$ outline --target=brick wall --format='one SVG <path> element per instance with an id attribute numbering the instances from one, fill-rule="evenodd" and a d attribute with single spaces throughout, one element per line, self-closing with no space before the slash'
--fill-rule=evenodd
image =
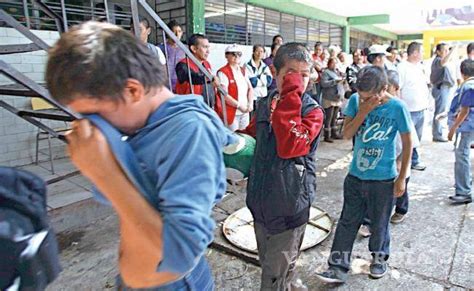
<path id="1" fill-rule="evenodd" d="M 37 128 L 20 118 L 0 107 L 0 166 L 16 166 L 30 164 L 34 162 L 35 154 L 35 140 Z M 18 70 L 37 82 L 44 82 L 45 65 L 47 57 L 46 52 L 42 51 L 7 55 L 0 55 L 0 59 L 6 62 L 14 67 Z M 0 28 L 0 43 L 5 44 L 19 44 L 31 42 L 15 30 L 10 28 Z M 18 108 L 31 109 L 31 98 L 0 95 L 0 99 Z M 49 44 L 53 44 L 58 39 L 58 33 L 53 31 L 33 31 L 36 35 Z M 63 143 L 53 139 L 53 154 L 56 158 L 65 155 Z M 52 127 L 57 128 L 66 126 L 61 122 L 44 122 Z M 0 74 L 0 85 L 12 83 L 12 81 Z M 47 141 L 40 141 L 40 151 L 47 150 Z M 40 160 L 46 159 L 46 156 L 40 154 Z"/>

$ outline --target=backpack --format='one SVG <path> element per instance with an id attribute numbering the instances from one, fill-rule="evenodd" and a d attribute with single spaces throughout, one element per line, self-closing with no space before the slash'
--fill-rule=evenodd
<path id="1" fill-rule="evenodd" d="M 468 83 L 472 83 L 472 87 L 474 87 L 474 78 L 470 78 L 467 80 L 458 88 L 454 97 L 452 100 L 448 114 L 448 126 L 451 127 L 454 123 L 461 109 L 461 103 L 462 97 L 464 90 L 468 87 Z"/>
<path id="2" fill-rule="evenodd" d="M 54 234 L 48 224 L 46 198 L 46 186 L 43 180 L 32 173 L 5 167 L 0 167 L 0 212 L 0 267 L 0 291 L 9 288 L 13 290 L 44 290 L 48 284 L 56 278 L 60 271 L 58 245 Z"/>

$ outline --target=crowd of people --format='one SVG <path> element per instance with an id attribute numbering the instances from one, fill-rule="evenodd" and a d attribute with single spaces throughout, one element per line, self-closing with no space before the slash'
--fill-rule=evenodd
<path id="1" fill-rule="evenodd" d="M 329 143 L 342 138 L 352 140 L 354 155 L 344 183 L 344 204 L 328 260 L 329 269 L 315 275 L 325 283 L 343 283 L 347 280 L 353 243 L 358 232 L 369 237 L 369 249 L 373 257 L 370 267 L 370 277 L 381 278 L 386 274 L 390 248 L 389 223 L 402 223 L 408 211 L 410 170 L 425 170 L 418 151 L 431 95 L 434 99 L 433 142 L 446 142 L 460 132 L 460 142 L 456 150 L 455 178 L 457 191 L 450 199 L 455 203 L 471 203 L 471 180 L 469 150 L 474 139 L 474 43 L 468 45 L 468 58 L 461 63 L 460 70 L 463 79 L 459 87 L 456 79 L 446 67 L 452 55 L 447 44 L 438 44 L 429 80 L 422 65 L 424 48 L 417 41 L 409 44 L 405 61 L 396 48 L 377 45 L 352 51 L 352 60 L 336 46 L 325 47 L 321 42 L 316 43 L 312 54 L 305 44 L 284 41 L 281 35 L 274 36 L 270 54 L 266 59 L 264 45 L 254 45 L 251 60 L 242 60 L 242 47 L 233 43 L 225 49 L 226 64 L 213 75 L 209 61 L 210 43 L 204 34 L 194 34 L 188 37 L 187 45 L 192 54 L 213 77 L 209 79 L 171 39 L 158 47 L 147 44 L 149 24 L 141 20 L 140 42 L 124 30 L 106 23 L 88 22 L 75 27 L 63 34 L 50 52 L 46 78 L 51 95 L 58 101 L 83 114 L 99 114 L 74 122 L 73 130 L 67 137 L 72 161 L 111 203 L 120 219 L 120 289 L 149 288 L 156 290 L 212 290 L 214 283 L 203 253 L 213 239 L 214 225 L 210 210 L 224 195 L 226 180 L 221 148 L 235 142 L 234 132 L 249 134 L 256 139 L 256 147 L 248 181 L 246 203 L 252 213 L 262 273 L 261 290 L 307 290 L 295 270 L 311 206 L 316 194 L 316 154 L 320 138 Z M 182 36 L 181 25 L 173 21 L 168 24 L 179 40 Z M 449 134 L 444 134 L 442 122 L 451 119 Z M 117 135 L 113 131 L 128 135 L 126 143 Z M 135 153 L 133 160 L 122 155 L 127 151 Z M 144 169 L 145 179 L 136 169 Z"/>

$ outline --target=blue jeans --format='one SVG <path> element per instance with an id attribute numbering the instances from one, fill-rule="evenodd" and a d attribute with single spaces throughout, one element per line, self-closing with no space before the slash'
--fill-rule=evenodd
<path id="1" fill-rule="evenodd" d="M 411 118 L 415 128 L 417 135 L 417 136 L 421 143 L 424 124 L 425 110 L 421 110 L 423 111 L 410 112 Z M 420 163 L 419 158 L 419 156 L 416 148 L 413 148 L 412 159 L 412 166 L 415 166 Z"/>
<path id="2" fill-rule="evenodd" d="M 390 241 L 389 224 L 391 212 L 393 208 L 394 200 L 393 192 L 394 188 L 394 180 L 379 181 L 369 180 L 361 180 L 349 174 L 344 181 L 344 200 L 343 209 L 336 230 L 330 256 L 328 261 L 329 267 L 335 267 L 347 272 L 350 268 L 350 259 L 354 242 L 359 228 L 367 212 L 370 221 L 371 235 L 369 242 L 369 249 L 373 257 L 378 257 L 379 259 L 388 260 L 390 249 Z"/>
<path id="3" fill-rule="evenodd" d="M 472 177 L 470 157 L 471 145 L 474 141 L 474 132 L 461 132 L 461 138 L 458 146 L 455 152 L 455 183 L 456 195 L 460 195 L 471 196 Z"/>
<path id="4" fill-rule="evenodd" d="M 177 281 L 164 285 L 158 287 L 150 288 L 142 288 L 138 289 L 127 287 L 124 283 L 120 276 L 117 279 L 117 290 L 124 291 L 191 291 L 209 291 L 214 290 L 214 283 L 211 271 L 208 265 L 206 258 L 203 256 L 195 267 L 195 268 L 182 278 Z"/>
<path id="5" fill-rule="evenodd" d="M 407 214 L 408 210 L 409 203 L 408 190 L 408 185 L 410 178 L 409 176 L 405 181 L 405 191 L 401 197 L 396 198 L 395 207 L 395 212 L 403 215 Z"/>
<path id="6" fill-rule="evenodd" d="M 443 129 L 447 126 L 441 123 L 441 121 L 437 119 L 437 116 L 443 113 L 447 113 L 449 109 L 449 104 L 455 92 L 456 88 L 455 86 L 450 87 L 446 85 L 443 85 L 439 88 L 433 87 L 432 92 L 433 97 L 435 101 L 435 108 L 433 120 L 433 124 L 432 129 L 433 139 L 440 139 L 444 138 L 443 135 Z"/>

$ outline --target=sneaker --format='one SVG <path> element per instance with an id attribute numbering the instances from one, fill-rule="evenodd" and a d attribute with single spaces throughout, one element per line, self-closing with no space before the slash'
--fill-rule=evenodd
<path id="1" fill-rule="evenodd" d="M 369 276 L 374 279 L 379 279 L 386 275 L 386 274 L 388 271 L 388 266 L 386 262 L 385 261 L 383 262 L 373 262 L 370 266 L 370 272 Z"/>
<path id="2" fill-rule="evenodd" d="M 452 204 L 468 204 L 472 202 L 472 197 L 467 195 L 456 195 L 454 196 L 450 196 L 449 198 L 452 202 Z"/>
<path id="3" fill-rule="evenodd" d="M 433 138 L 433 142 L 439 142 L 441 143 L 448 142 L 448 139 L 444 137 L 439 137 L 441 138 Z"/>
<path id="4" fill-rule="evenodd" d="M 347 279 L 347 272 L 345 272 L 337 268 L 331 267 L 328 270 L 320 273 L 316 273 L 316 278 L 320 280 L 321 282 L 326 283 L 335 283 L 339 284 L 344 283 Z"/>
<path id="5" fill-rule="evenodd" d="M 417 163 L 419 164 L 413 165 L 412 164 L 411 169 L 420 171 L 424 171 L 426 168 L 427 167 L 423 164 L 421 163 Z"/>
<path id="6" fill-rule="evenodd" d="M 397 213 L 395 212 L 391 217 L 390 222 L 394 224 L 396 224 L 400 223 L 405 219 L 405 215 L 403 214 Z"/>
<path id="7" fill-rule="evenodd" d="M 365 225 L 361 225 L 361 227 L 359 229 L 358 234 L 363 237 L 366 238 L 370 236 L 371 235 L 371 231 L 369 226 Z"/>
<path id="8" fill-rule="evenodd" d="M 298 278 L 299 279 L 297 279 L 290 283 L 290 289 L 288 290 L 297 291 L 308 291 L 308 287 L 302 282 L 302 280 Z"/>

